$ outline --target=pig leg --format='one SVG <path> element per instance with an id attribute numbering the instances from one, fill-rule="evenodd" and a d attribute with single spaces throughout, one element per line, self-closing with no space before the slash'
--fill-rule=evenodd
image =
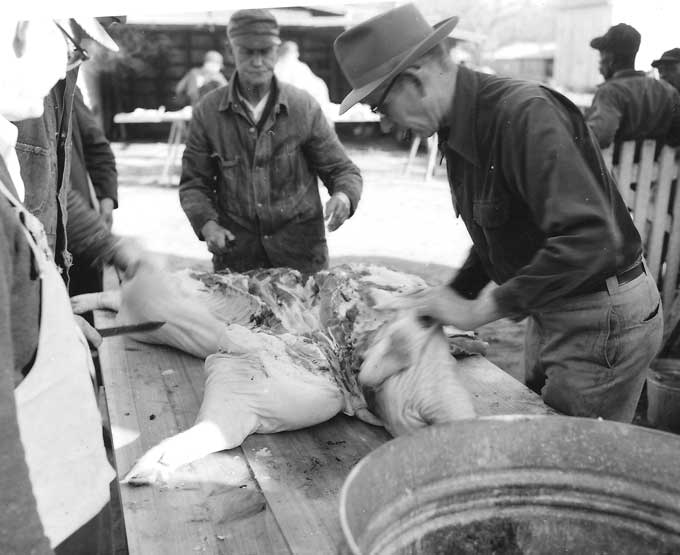
<path id="1" fill-rule="evenodd" d="M 224 431 L 226 426 L 219 426 L 208 420 L 199 421 L 189 429 L 163 441 L 145 453 L 134 465 L 121 482 L 133 485 L 145 485 L 166 482 L 171 475 L 173 471 L 184 465 L 202 458 L 209 454 L 227 449 L 231 449 L 240 446 L 248 435 L 252 434 L 258 426 L 257 416 L 252 412 L 246 410 L 242 407 L 235 407 L 227 435 Z"/>

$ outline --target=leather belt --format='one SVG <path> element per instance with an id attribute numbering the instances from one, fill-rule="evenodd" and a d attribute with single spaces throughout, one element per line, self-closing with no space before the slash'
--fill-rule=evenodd
<path id="1" fill-rule="evenodd" d="M 619 286 L 623 285 L 632 281 L 644 273 L 645 273 L 644 264 L 641 262 L 616 276 Z M 607 289 L 606 281 L 583 290 L 577 290 L 568 295 L 569 297 L 573 296 L 590 294 L 598 292 L 605 292 L 609 289 Z"/>

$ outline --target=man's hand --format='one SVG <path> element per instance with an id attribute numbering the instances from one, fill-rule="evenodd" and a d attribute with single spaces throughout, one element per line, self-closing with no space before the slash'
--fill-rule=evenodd
<path id="1" fill-rule="evenodd" d="M 113 221 L 113 217 L 114 203 L 113 199 L 109 198 L 102 198 L 99 202 L 99 209 L 100 215 L 105 224 L 110 231 L 112 227 Z"/>
<path id="2" fill-rule="evenodd" d="M 350 212 L 350 201 L 346 194 L 341 192 L 339 192 L 332 195 L 325 207 L 325 219 L 327 222 L 328 231 L 334 231 L 340 227 L 349 216 Z"/>
<path id="3" fill-rule="evenodd" d="M 229 247 L 229 243 L 235 241 L 235 236 L 227 229 L 219 225 L 214 220 L 210 220 L 202 228 L 201 232 L 206 242 L 209 251 L 215 254 L 222 254 L 228 251 Z"/>
<path id="4" fill-rule="evenodd" d="M 74 318 L 76 323 L 83 333 L 86 339 L 90 345 L 96 348 L 100 346 L 102 342 L 102 338 L 95 328 L 93 327 L 81 316 L 74 314 Z"/>
<path id="5" fill-rule="evenodd" d="M 444 325 L 451 325 L 461 330 L 473 330 L 480 326 L 498 319 L 502 316 L 491 293 L 484 294 L 475 300 L 468 300 L 458 294 L 447 284 L 426 289 L 414 294 L 395 298 L 374 307 L 379 310 L 413 309 L 421 317 L 430 318 Z"/>

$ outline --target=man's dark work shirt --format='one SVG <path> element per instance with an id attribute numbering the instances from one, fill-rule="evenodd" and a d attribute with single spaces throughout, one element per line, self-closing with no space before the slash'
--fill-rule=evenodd
<path id="1" fill-rule="evenodd" d="M 460 67 L 458 75 L 449 128 L 440 129 L 440 145 L 446 158 L 449 182 L 455 206 L 466 225 L 474 245 L 467 261 L 450 286 L 468 298 L 474 298 L 490 279 L 501 285 L 492 293 L 504 314 L 522 317 L 556 299 L 588 290 L 603 284 L 605 279 L 634 265 L 642 253 L 640 237 L 579 110 L 563 96 L 537 84 L 482 74 Z"/>

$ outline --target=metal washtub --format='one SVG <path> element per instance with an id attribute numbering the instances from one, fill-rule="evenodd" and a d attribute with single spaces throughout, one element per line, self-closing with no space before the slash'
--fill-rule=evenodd
<path id="1" fill-rule="evenodd" d="M 413 435 L 394 439 L 362 459 L 348 476 L 341 491 L 340 506 L 341 523 L 349 549 L 356 554 L 542 554 L 549 553 L 638 555 L 642 553 L 680 553 L 680 436 L 615 422 L 559 416 L 509 416 L 482 418 L 427 428 Z"/>

